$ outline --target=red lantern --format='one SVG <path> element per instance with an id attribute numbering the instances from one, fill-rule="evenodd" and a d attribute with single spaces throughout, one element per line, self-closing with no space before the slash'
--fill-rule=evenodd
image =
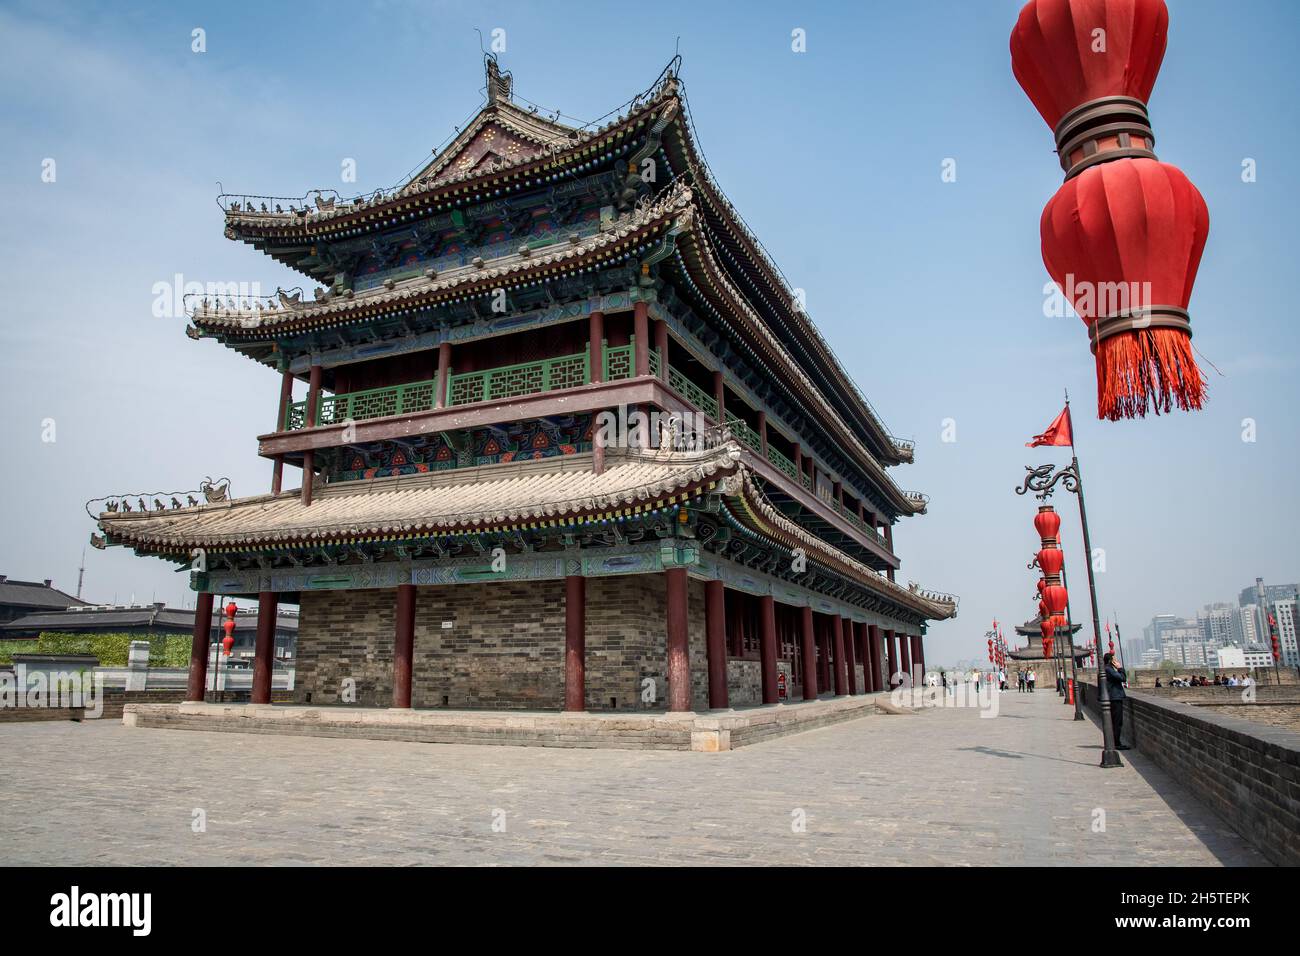
<path id="1" fill-rule="evenodd" d="M 1040 618 L 1050 617 L 1050 612 L 1044 600 L 1040 600 L 1038 606 Z"/>
<path id="2" fill-rule="evenodd" d="M 1009 41 L 1014 76 L 1055 134 L 1062 167 L 1070 173 L 1093 163 L 1123 156 L 1150 155 L 1154 142 L 1145 108 L 1164 57 L 1168 30 L 1168 13 L 1163 0 L 1032 0 L 1022 9 Z"/>
<path id="3" fill-rule="evenodd" d="M 232 601 L 227 604 L 224 610 L 226 616 L 230 618 L 235 618 L 238 609 L 236 604 Z"/>
<path id="4" fill-rule="evenodd" d="M 1037 583 L 1037 589 L 1039 594 L 1041 595 L 1046 587 L 1046 583 L 1045 579 L 1040 578 Z"/>
<path id="5" fill-rule="evenodd" d="M 1148 158 L 1100 164 L 1065 182 L 1045 207 L 1040 223 L 1043 259 L 1047 270 L 1086 323 L 1096 361 L 1099 418 L 1115 420 L 1169 412 L 1175 404 L 1184 411 L 1203 407 L 1206 385 L 1191 353 L 1188 305 L 1209 228 L 1208 208 L 1198 190 L 1177 167 Z"/>
<path id="6" fill-rule="evenodd" d="M 1043 591 L 1043 599 L 1050 611 L 1054 614 L 1063 613 L 1068 604 L 1068 591 L 1063 585 L 1047 585 Z"/>
<path id="7" fill-rule="evenodd" d="M 1040 622 L 1040 631 L 1044 641 L 1050 640 L 1054 632 L 1054 624 L 1052 618 L 1049 617 L 1044 619 Z"/>
<path id="8" fill-rule="evenodd" d="M 1052 619 L 1055 629 L 1060 630 L 1068 630 L 1069 624 L 1065 617 L 1060 614 L 1054 614 Z"/>
<path id="9" fill-rule="evenodd" d="M 225 654 L 229 656 L 233 647 L 234 642 L 234 638 L 228 634 L 222 641 L 222 645 L 224 649 Z"/>
<path id="10" fill-rule="evenodd" d="M 1059 576 L 1063 566 L 1063 552 L 1058 548 L 1044 548 L 1038 552 L 1037 557 L 1040 568 L 1046 576 Z"/>
<path id="11" fill-rule="evenodd" d="M 1048 636 L 1043 639 L 1044 657 L 1050 659 L 1053 655 L 1054 640 L 1053 637 Z"/>
<path id="12" fill-rule="evenodd" d="M 1059 515 L 1051 510 L 1041 510 L 1034 516 L 1034 526 L 1041 539 L 1054 539 L 1058 537 L 1061 520 Z"/>

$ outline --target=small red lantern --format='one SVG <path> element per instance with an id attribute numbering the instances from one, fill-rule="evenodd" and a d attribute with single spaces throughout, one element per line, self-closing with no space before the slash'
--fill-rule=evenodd
<path id="1" fill-rule="evenodd" d="M 1041 510 L 1034 518 L 1034 526 L 1041 539 L 1054 539 L 1058 537 L 1061 520 L 1059 515 L 1052 510 Z"/>
<path id="2" fill-rule="evenodd" d="M 233 636 L 227 635 L 222 641 L 222 645 L 227 658 L 230 655 L 234 642 Z"/>
<path id="3" fill-rule="evenodd" d="M 1054 614 L 1062 614 L 1068 605 L 1068 591 L 1063 585 L 1048 585 L 1043 590 L 1043 599 L 1050 611 Z"/>
<path id="4" fill-rule="evenodd" d="M 227 604 L 224 610 L 226 616 L 230 618 L 235 618 L 238 609 L 236 604 L 232 601 Z"/>
<path id="5" fill-rule="evenodd" d="M 1045 602 L 1040 599 L 1038 607 L 1040 618 L 1045 618 L 1050 617 L 1050 613 Z"/>
<path id="6" fill-rule="evenodd" d="M 1054 626 L 1053 619 L 1049 617 L 1040 622 L 1040 631 L 1044 641 L 1050 640 L 1054 632 Z"/>
<path id="7" fill-rule="evenodd" d="M 1051 658 L 1053 655 L 1054 640 L 1051 636 L 1043 638 L 1044 656 L 1046 658 Z"/>
<path id="8" fill-rule="evenodd" d="M 1037 583 L 1037 590 L 1040 595 L 1042 594 L 1046 586 L 1046 582 L 1044 579 L 1040 578 Z"/>
<path id="9" fill-rule="evenodd" d="M 1042 548 L 1037 555 L 1038 563 L 1045 576 L 1055 576 L 1059 575 L 1063 566 L 1063 551 L 1058 548 Z"/>

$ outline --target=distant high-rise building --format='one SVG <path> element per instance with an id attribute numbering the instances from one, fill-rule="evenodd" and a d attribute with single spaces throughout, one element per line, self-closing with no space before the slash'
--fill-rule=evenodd
<path id="1" fill-rule="evenodd" d="M 1201 629 L 1203 639 L 1216 648 L 1232 641 L 1235 637 L 1237 613 L 1239 609 L 1228 603 L 1213 603 L 1207 605 L 1197 613 L 1197 621 Z"/>
<path id="2" fill-rule="evenodd" d="M 1293 599 L 1275 601 L 1272 607 L 1280 649 L 1280 664 L 1284 666 L 1300 666 L 1300 650 L 1297 646 L 1297 601 Z M 1271 639 L 1269 649 L 1271 654 Z"/>
<path id="3" fill-rule="evenodd" d="M 1259 634 L 1257 628 L 1257 606 L 1252 603 L 1239 607 L 1236 622 L 1236 633 L 1233 641 L 1240 644 L 1244 647 L 1259 644 Z"/>
<path id="4" fill-rule="evenodd" d="M 1253 606 L 1254 629 L 1257 643 L 1269 644 L 1269 630 L 1265 617 L 1266 609 L 1271 609 L 1279 601 L 1295 601 L 1300 598 L 1300 586 L 1294 583 L 1279 585 L 1266 585 L 1262 578 L 1256 577 L 1254 585 L 1243 589 L 1239 595 L 1239 604 L 1244 610 L 1248 605 Z"/>

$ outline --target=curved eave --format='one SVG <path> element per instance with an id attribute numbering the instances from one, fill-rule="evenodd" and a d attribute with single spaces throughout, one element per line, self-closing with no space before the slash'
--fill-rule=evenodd
<path id="1" fill-rule="evenodd" d="M 725 233 L 729 249 L 749 264 L 751 277 L 768 291 L 762 298 L 768 309 L 779 314 L 785 327 L 798 331 L 801 347 L 817 360 L 823 371 L 830 372 L 839 387 L 841 402 L 854 411 L 854 417 L 879 447 L 873 452 L 890 464 L 911 463 L 912 455 L 902 451 L 871 408 L 867 404 L 806 313 L 792 307 L 794 296 L 766 253 L 761 250 L 734 208 L 717 187 L 691 135 L 686 109 L 680 107 L 669 129 L 675 136 L 667 145 L 675 149 L 676 155 L 669 151 L 670 159 L 692 170 L 704 170 L 703 175 L 692 176 L 692 184 L 700 193 L 706 222 L 713 233 L 715 227 Z"/>
<path id="2" fill-rule="evenodd" d="M 525 501 L 511 507 L 479 512 L 455 512 L 440 516 L 391 516 L 372 522 L 350 520 L 327 526 L 308 527 L 313 506 L 300 505 L 300 490 L 158 512 L 103 512 L 97 520 L 107 544 L 132 547 L 137 553 L 186 560 L 195 548 L 216 554 L 313 549 L 322 547 L 441 538 L 564 527 L 570 524 L 612 520 L 686 502 L 707 493 L 740 468 L 740 447 L 730 444 L 706 455 L 684 456 L 677 471 L 652 482 L 637 482 L 595 494 L 583 494 L 560 500 Z M 205 520 L 205 515 L 228 516 L 236 509 L 249 513 L 253 525 L 272 508 L 300 516 L 302 526 L 275 530 L 201 534 L 166 530 L 169 525 L 192 526 Z M 412 476 L 372 482 L 328 486 L 326 494 L 362 500 L 377 494 L 406 492 L 424 486 L 450 494 L 476 481 L 451 482 L 455 474 L 443 473 L 432 476 Z M 540 473 L 556 475 L 555 468 L 525 464 L 486 466 L 483 481 L 507 482 Z M 581 480 L 589 472 L 559 470 Z"/>
<path id="3" fill-rule="evenodd" d="M 484 264 L 483 268 L 467 267 L 437 277 L 408 279 L 388 289 L 382 287 L 350 298 L 339 297 L 324 303 L 262 311 L 198 311 L 190 319 L 201 334 L 216 335 L 232 342 L 246 342 L 342 326 L 491 295 L 496 289 L 510 289 L 551 280 L 628 259 L 642 245 L 659 240 L 671 226 L 675 217 L 690 206 L 691 191 L 682 187 L 649 211 L 639 222 L 634 215 L 623 225 L 568 246 L 558 245 L 526 257 L 515 254 Z"/>
<path id="4" fill-rule="evenodd" d="M 901 514 L 912 515 L 924 513 L 928 503 L 918 497 L 911 497 L 896 485 L 874 454 L 864 445 L 856 432 L 851 429 L 785 348 L 769 325 L 755 313 L 718 264 L 705 235 L 697 229 L 690 229 L 679 238 L 678 245 L 697 291 L 710 297 L 709 302 L 720 315 L 737 317 L 744 322 L 751 348 L 759 350 L 767 361 L 786 373 L 807 404 L 840 441 L 843 449 L 851 454 L 860 466 L 877 479 L 878 488 Z"/>
<path id="5" fill-rule="evenodd" d="M 738 521 L 757 533 L 777 542 L 790 550 L 803 549 L 809 558 L 851 579 L 877 595 L 920 614 L 924 619 L 937 620 L 955 618 L 957 611 L 956 598 L 935 595 L 899 586 L 850 556 L 806 531 L 785 516 L 771 504 L 755 483 L 747 470 L 742 470 L 743 487 L 738 495 L 728 499 L 737 505 L 730 512 Z"/>

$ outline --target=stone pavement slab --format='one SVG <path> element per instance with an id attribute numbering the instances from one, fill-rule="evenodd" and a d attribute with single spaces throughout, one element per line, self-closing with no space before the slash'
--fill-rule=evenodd
<path id="1" fill-rule="evenodd" d="M 0 864 L 603 864 L 1196 865 L 1264 863 L 1260 856 L 1177 783 L 1131 751 L 1122 770 L 1099 771 L 1099 735 L 1092 721 L 1077 722 L 1051 691 L 1023 695 L 1004 693 L 998 718 L 981 719 L 975 709 L 946 709 L 855 720 L 721 754 L 471 746 L 125 728 L 117 722 L 29 723 L 0 726 Z M 195 833 L 196 810 L 205 814 L 206 829 Z"/>

